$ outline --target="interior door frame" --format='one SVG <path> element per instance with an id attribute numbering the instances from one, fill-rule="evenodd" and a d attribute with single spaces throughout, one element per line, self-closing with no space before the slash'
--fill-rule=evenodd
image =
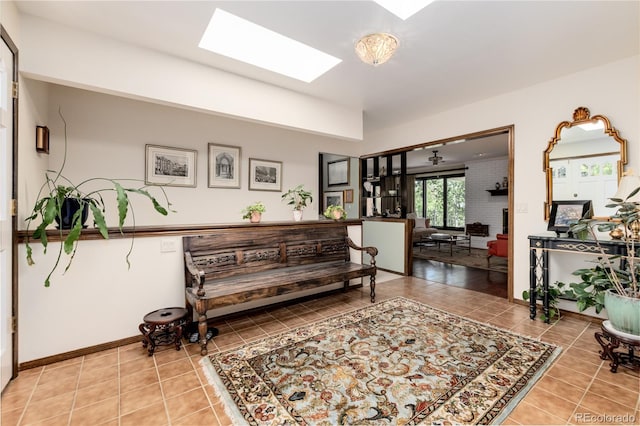
<path id="1" fill-rule="evenodd" d="M 12 284 L 12 316 L 13 320 L 12 345 L 12 379 L 16 378 L 18 374 L 18 328 L 17 324 L 18 312 L 18 250 L 17 227 L 17 197 L 18 185 L 17 181 L 18 171 L 18 94 L 16 90 L 12 98 L 12 106 L 13 110 L 12 159 L 13 164 L 11 192 L 12 204 L 12 223 L 11 227 L 12 239 Z M 0 23 L 0 37 L 4 43 L 8 46 L 13 55 L 13 68 L 12 77 L 14 84 L 18 87 L 19 76 L 18 55 L 18 49 L 13 41 L 4 27 Z"/>

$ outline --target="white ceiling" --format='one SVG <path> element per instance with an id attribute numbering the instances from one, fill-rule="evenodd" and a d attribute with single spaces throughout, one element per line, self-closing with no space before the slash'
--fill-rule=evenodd
<path id="1" fill-rule="evenodd" d="M 442 111 L 637 54 L 640 50 L 640 1 L 466 1 L 438 0 L 404 22 L 372 1 L 31 1 L 15 1 L 20 11 L 227 71 L 341 104 L 363 108 L 365 130 L 371 131 Z M 343 62 L 313 82 L 308 84 L 223 57 L 201 49 L 197 46 L 213 12 L 217 7 L 341 58 Z M 400 48 L 388 63 L 374 68 L 359 61 L 354 52 L 354 43 L 359 37 L 372 32 L 390 32 L 400 39 Z"/>

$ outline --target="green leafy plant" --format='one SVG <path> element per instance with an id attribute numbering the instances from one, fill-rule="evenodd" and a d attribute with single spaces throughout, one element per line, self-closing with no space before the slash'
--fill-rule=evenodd
<path id="1" fill-rule="evenodd" d="M 551 285 L 548 286 L 549 312 L 549 318 L 543 312 L 540 316 L 540 318 L 543 322 L 552 321 L 555 317 L 560 318 L 560 311 L 558 307 L 559 299 L 563 297 L 572 298 L 573 294 L 570 289 L 565 289 L 566 284 L 558 281 Z M 542 284 L 538 284 L 535 289 L 536 297 L 537 300 L 543 300 L 543 288 Z M 531 296 L 530 292 L 527 290 L 522 293 L 523 300 L 528 301 Z"/>
<path id="2" fill-rule="evenodd" d="M 293 206 L 293 210 L 301 210 L 307 206 L 307 202 L 313 202 L 312 193 L 304 189 L 302 184 L 294 188 L 289 190 L 281 195 L 282 201 L 287 201 L 287 204 Z"/>
<path id="3" fill-rule="evenodd" d="M 346 212 L 343 207 L 336 205 L 331 205 L 327 207 L 327 208 L 324 212 L 324 216 L 330 219 L 345 219 L 347 216 Z"/>
<path id="4" fill-rule="evenodd" d="M 612 203 L 607 204 L 607 208 L 617 208 L 616 213 L 609 217 L 608 221 L 585 219 L 579 221 L 570 228 L 572 233 L 582 240 L 589 238 L 594 241 L 600 255 L 592 268 L 576 270 L 573 274 L 581 277 L 582 282 L 571 284 L 578 302 L 580 312 L 593 305 L 598 313 L 604 306 L 604 293 L 612 288 L 619 295 L 634 298 L 640 298 L 640 288 L 639 284 L 640 274 L 640 258 L 636 257 L 636 241 L 631 230 L 640 225 L 638 211 L 639 203 L 631 201 L 640 192 L 640 187 L 632 191 L 625 199 L 611 198 Z M 610 232 L 615 229 L 623 230 L 621 240 L 625 245 L 625 255 L 612 255 L 607 253 L 600 243 L 598 232 Z"/>
<path id="5" fill-rule="evenodd" d="M 248 206 L 242 210 L 243 215 L 242 218 L 245 219 L 249 219 L 254 212 L 261 213 L 261 214 L 265 212 L 266 208 L 264 204 L 260 201 L 258 201 Z"/>
<path id="6" fill-rule="evenodd" d="M 71 265 L 78 247 L 78 242 L 84 229 L 83 218 L 87 209 L 92 212 L 94 224 L 103 239 L 108 239 L 108 227 L 105 217 L 106 210 L 103 195 L 113 193 L 116 197 L 118 213 L 118 229 L 122 233 L 125 220 L 130 212 L 135 232 L 135 215 L 129 195 L 136 194 L 146 198 L 152 203 L 155 211 L 163 215 L 169 214 L 171 204 L 162 185 L 152 185 L 162 193 L 163 204 L 159 202 L 148 190 L 149 186 L 132 187 L 124 182 L 141 182 L 133 179 L 114 179 L 97 177 L 89 178 L 76 185 L 62 174 L 67 160 L 67 123 L 60 109 L 59 114 L 64 125 L 64 153 L 62 165 L 57 172 L 49 170 L 45 174 L 45 181 L 39 191 L 35 204 L 26 220 L 27 224 L 27 235 L 25 241 L 27 263 L 31 265 L 35 264 L 32 247 L 30 243 L 31 239 L 40 241 L 46 254 L 48 245 L 47 228 L 55 222 L 59 223 L 59 236 L 62 243 L 58 251 L 56 261 L 46 277 L 44 283 L 45 287 L 49 287 L 52 274 L 59 266 L 64 252 L 70 258 L 64 270 L 66 272 Z M 63 206 L 66 200 L 72 200 L 79 207 L 70 220 L 68 234 L 63 228 Z M 108 185 L 99 189 L 84 190 L 90 183 L 95 186 L 96 182 Z M 133 249 L 134 238 L 132 237 L 130 247 L 125 259 L 130 267 L 129 257 Z M 35 223 L 39 223 L 32 235 L 29 231 Z"/>

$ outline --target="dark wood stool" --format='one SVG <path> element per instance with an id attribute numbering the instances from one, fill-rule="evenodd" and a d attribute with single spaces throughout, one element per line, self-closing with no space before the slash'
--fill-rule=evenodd
<path id="1" fill-rule="evenodd" d="M 161 309 L 151 312 L 144 316 L 143 320 L 144 322 L 139 325 L 139 329 L 143 335 L 142 348 L 148 348 L 149 357 L 153 355 L 156 346 L 161 345 L 169 345 L 174 344 L 178 351 L 181 347 L 181 341 L 183 330 L 187 323 L 187 309 L 176 307 Z"/>
<path id="2" fill-rule="evenodd" d="M 608 358 L 611 359 L 610 367 L 611 372 L 617 372 L 618 365 L 633 369 L 640 367 L 640 357 L 634 354 L 634 347 L 640 348 L 640 336 L 636 336 L 628 333 L 621 332 L 613 328 L 609 320 L 602 322 L 601 331 L 595 333 L 595 337 L 602 348 L 600 358 L 604 360 Z M 614 351 L 622 344 L 627 347 L 628 353 L 618 352 Z"/>

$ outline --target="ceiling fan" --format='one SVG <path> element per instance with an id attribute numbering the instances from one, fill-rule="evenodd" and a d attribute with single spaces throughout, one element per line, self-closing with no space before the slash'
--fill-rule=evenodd
<path id="1" fill-rule="evenodd" d="M 433 165 L 437 165 L 441 162 L 445 162 L 444 161 L 442 156 L 438 156 L 438 150 L 433 150 L 433 155 L 430 157 L 428 157 L 428 160 L 432 162 Z"/>

